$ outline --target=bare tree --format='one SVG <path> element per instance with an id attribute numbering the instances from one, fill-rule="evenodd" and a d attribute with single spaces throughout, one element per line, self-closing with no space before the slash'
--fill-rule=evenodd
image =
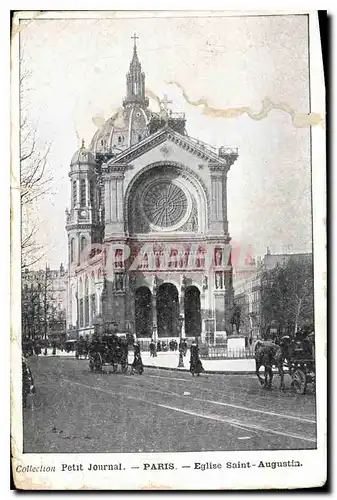
<path id="1" fill-rule="evenodd" d="M 29 102 L 29 90 L 28 86 L 29 72 L 23 69 L 23 57 L 20 57 L 20 67 L 21 71 L 20 78 L 20 182 L 22 225 L 21 231 L 22 235 L 21 243 L 22 253 L 22 267 L 29 267 L 37 263 L 45 255 L 44 248 L 37 241 L 37 235 L 39 228 L 38 218 L 36 215 L 38 200 L 50 192 L 52 180 L 52 176 L 47 170 L 47 162 L 50 149 L 50 145 L 41 145 L 38 139 L 37 124 L 32 122 L 29 117 L 29 112 L 27 108 L 27 102 Z"/>
<path id="2" fill-rule="evenodd" d="M 294 335 L 299 330 L 308 325 L 313 325 L 314 321 L 313 269 L 311 260 L 302 260 L 289 259 L 286 265 L 277 267 L 264 273 L 262 277 L 261 311 L 264 333 L 273 321 L 279 324 L 281 329 L 285 329 L 290 334 Z"/>

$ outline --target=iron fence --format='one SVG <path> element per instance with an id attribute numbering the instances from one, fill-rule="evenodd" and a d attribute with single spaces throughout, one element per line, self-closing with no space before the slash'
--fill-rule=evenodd
<path id="1" fill-rule="evenodd" d="M 231 349 L 228 349 L 227 346 L 216 345 L 214 346 L 204 346 L 200 351 L 200 357 L 204 359 L 245 359 L 254 358 L 254 351 L 252 347 Z"/>
<path id="2" fill-rule="evenodd" d="M 250 346 L 246 348 L 228 349 L 226 344 L 224 345 L 217 345 L 199 344 L 199 352 L 200 358 L 205 359 L 250 359 L 254 358 L 254 349 Z M 149 345 L 152 340 L 142 339 L 138 339 L 140 345 L 141 351 L 149 351 Z M 174 352 L 169 350 L 169 343 L 167 340 L 165 352 Z"/>

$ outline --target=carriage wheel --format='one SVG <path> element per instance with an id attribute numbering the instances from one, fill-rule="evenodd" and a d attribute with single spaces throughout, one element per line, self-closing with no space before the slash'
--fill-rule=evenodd
<path id="1" fill-rule="evenodd" d="M 292 384 L 295 388 L 296 392 L 299 394 L 305 394 L 307 386 L 307 379 L 306 374 L 303 370 L 298 368 L 294 371 L 293 376 L 293 380 Z"/>
<path id="2" fill-rule="evenodd" d="M 128 363 L 127 363 L 123 362 L 125 363 L 121 363 L 121 369 L 122 373 L 126 373 L 128 369 Z"/>
<path id="3" fill-rule="evenodd" d="M 118 368 L 118 364 L 113 362 L 112 363 L 112 370 L 114 374 L 116 372 Z"/>

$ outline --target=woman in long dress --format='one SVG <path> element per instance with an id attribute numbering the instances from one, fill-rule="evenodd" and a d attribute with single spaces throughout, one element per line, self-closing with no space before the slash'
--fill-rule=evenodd
<path id="1" fill-rule="evenodd" d="M 134 374 L 136 372 L 141 375 L 143 373 L 144 369 L 141 356 L 140 347 L 139 343 L 135 342 L 137 343 L 134 343 L 134 360 L 131 366 L 132 370 L 132 374 Z"/>
<path id="2" fill-rule="evenodd" d="M 204 370 L 201 361 L 199 357 L 199 350 L 198 345 L 194 342 L 193 342 L 190 349 L 190 371 L 193 377 L 196 373 L 198 377 Z"/>

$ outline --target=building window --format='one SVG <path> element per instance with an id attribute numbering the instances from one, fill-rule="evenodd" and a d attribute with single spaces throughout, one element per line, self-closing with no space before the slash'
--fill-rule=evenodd
<path id="1" fill-rule="evenodd" d="M 83 327 L 84 326 L 83 321 L 84 317 L 83 319 L 83 299 L 82 297 L 79 301 L 79 327 Z"/>
<path id="2" fill-rule="evenodd" d="M 76 180 L 74 181 L 73 182 L 72 186 L 73 192 L 72 190 L 73 200 L 73 205 L 76 205 L 77 201 L 77 184 Z"/>
<path id="3" fill-rule="evenodd" d="M 84 305 L 85 303 L 84 310 L 84 326 L 88 326 L 89 324 L 89 298 L 87 294 L 84 299 Z"/>
<path id="4" fill-rule="evenodd" d="M 96 315 L 96 298 L 95 294 L 92 294 L 91 297 L 91 319 L 95 317 Z"/>
<path id="5" fill-rule="evenodd" d="M 75 240 L 73 239 L 71 239 L 70 244 L 70 262 L 74 262 L 75 258 Z"/>
<path id="6" fill-rule="evenodd" d="M 80 202 L 81 206 L 85 206 L 86 204 L 86 183 L 85 179 L 81 179 L 80 182 Z"/>
<path id="7" fill-rule="evenodd" d="M 91 179 L 90 182 L 90 202 L 93 207 L 95 204 L 95 183 L 93 179 Z"/>
<path id="8" fill-rule="evenodd" d="M 83 236 L 81 239 L 80 250 L 81 248 L 81 253 L 83 252 L 87 244 L 86 238 Z"/>

